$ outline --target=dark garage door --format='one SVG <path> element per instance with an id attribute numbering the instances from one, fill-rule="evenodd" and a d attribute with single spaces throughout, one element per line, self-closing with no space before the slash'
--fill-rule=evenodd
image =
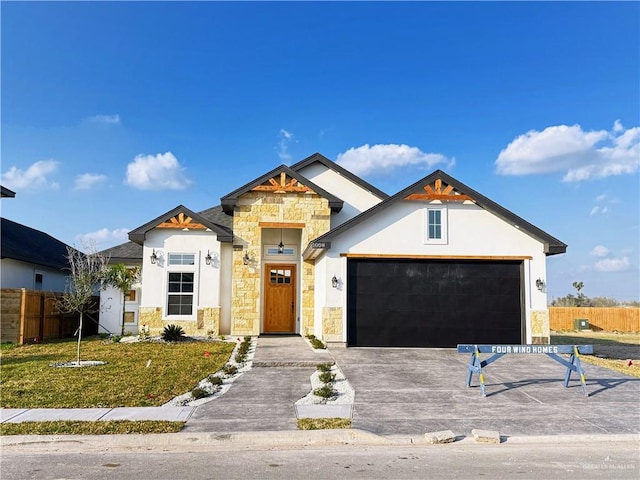
<path id="1" fill-rule="evenodd" d="M 349 346 L 432 347 L 454 347 L 459 343 L 498 343 L 521 344 L 523 319 L 521 300 L 522 261 L 378 259 L 348 259 L 348 297 L 347 342 Z"/>

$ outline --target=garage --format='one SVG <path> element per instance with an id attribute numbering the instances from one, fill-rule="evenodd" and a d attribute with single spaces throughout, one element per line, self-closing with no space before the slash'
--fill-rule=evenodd
<path id="1" fill-rule="evenodd" d="M 365 347 L 454 347 L 460 343 L 490 343 L 519 344 L 523 342 L 524 319 L 522 293 L 523 264 L 521 260 L 403 259 L 352 258 L 347 260 L 347 345 Z"/>

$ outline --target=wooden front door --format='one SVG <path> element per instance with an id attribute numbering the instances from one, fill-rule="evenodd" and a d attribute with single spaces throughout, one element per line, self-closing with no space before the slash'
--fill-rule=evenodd
<path id="1" fill-rule="evenodd" d="M 268 264 L 265 267 L 264 313 L 263 328 L 263 333 L 295 333 L 295 303 L 296 265 Z"/>

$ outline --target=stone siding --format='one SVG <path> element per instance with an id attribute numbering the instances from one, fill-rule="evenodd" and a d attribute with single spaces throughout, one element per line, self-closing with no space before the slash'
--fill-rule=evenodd
<path id="1" fill-rule="evenodd" d="M 211 332 L 212 335 L 218 335 L 220 322 L 220 307 L 200 307 L 197 311 L 197 320 L 182 320 L 162 319 L 162 307 L 140 307 L 139 312 L 139 325 L 142 326 L 146 325 L 151 335 L 160 335 L 165 326 L 172 324 L 178 325 L 182 327 L 186 335 L 195 336 L 206 336 Z"/>
<path id="2" fill-rule="evenodd" d="M 533 344 L 550 344 L 550 335 L 549 310 L 535 310 L 531 312 L 531 335 Z"/>
<path id="3" fill-rule="evenodd" d="M 322 340 L 326 342 L 344 342 L 343 331 L 343 307 L 323 307 L 322 312 Z"/>

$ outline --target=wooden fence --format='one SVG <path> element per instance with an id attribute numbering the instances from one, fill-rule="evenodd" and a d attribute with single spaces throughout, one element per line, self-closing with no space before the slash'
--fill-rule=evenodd
<path id="1" fill-rule="evenodd" d="M 551 330 L 574 330 L 574 320 L 579 319 L 584 319 L 588 320 L 590 329 L 596 331 L 640 332 L 640 308 L 606 307 L 549 307 L 550 326 Z"/>
<path id="2" fill-rule="evenodd" d="M 65 338 L 74 336 L 79 322 L 79 314 L 64 314 L 57 309 L 57 300 L 61 297 L 61 293 L 56 293 L 22 289 L 1 289 L 0 294 L 0 341 L 21 344 L 56 338 Z M 84 315 L 83 335 L 95 335 L 98 331 L 98 312 L 89 316 Z M 93 310 L 99 303 L 99 297 L 92 297 L 91 305 L 87 308 Z"/>

